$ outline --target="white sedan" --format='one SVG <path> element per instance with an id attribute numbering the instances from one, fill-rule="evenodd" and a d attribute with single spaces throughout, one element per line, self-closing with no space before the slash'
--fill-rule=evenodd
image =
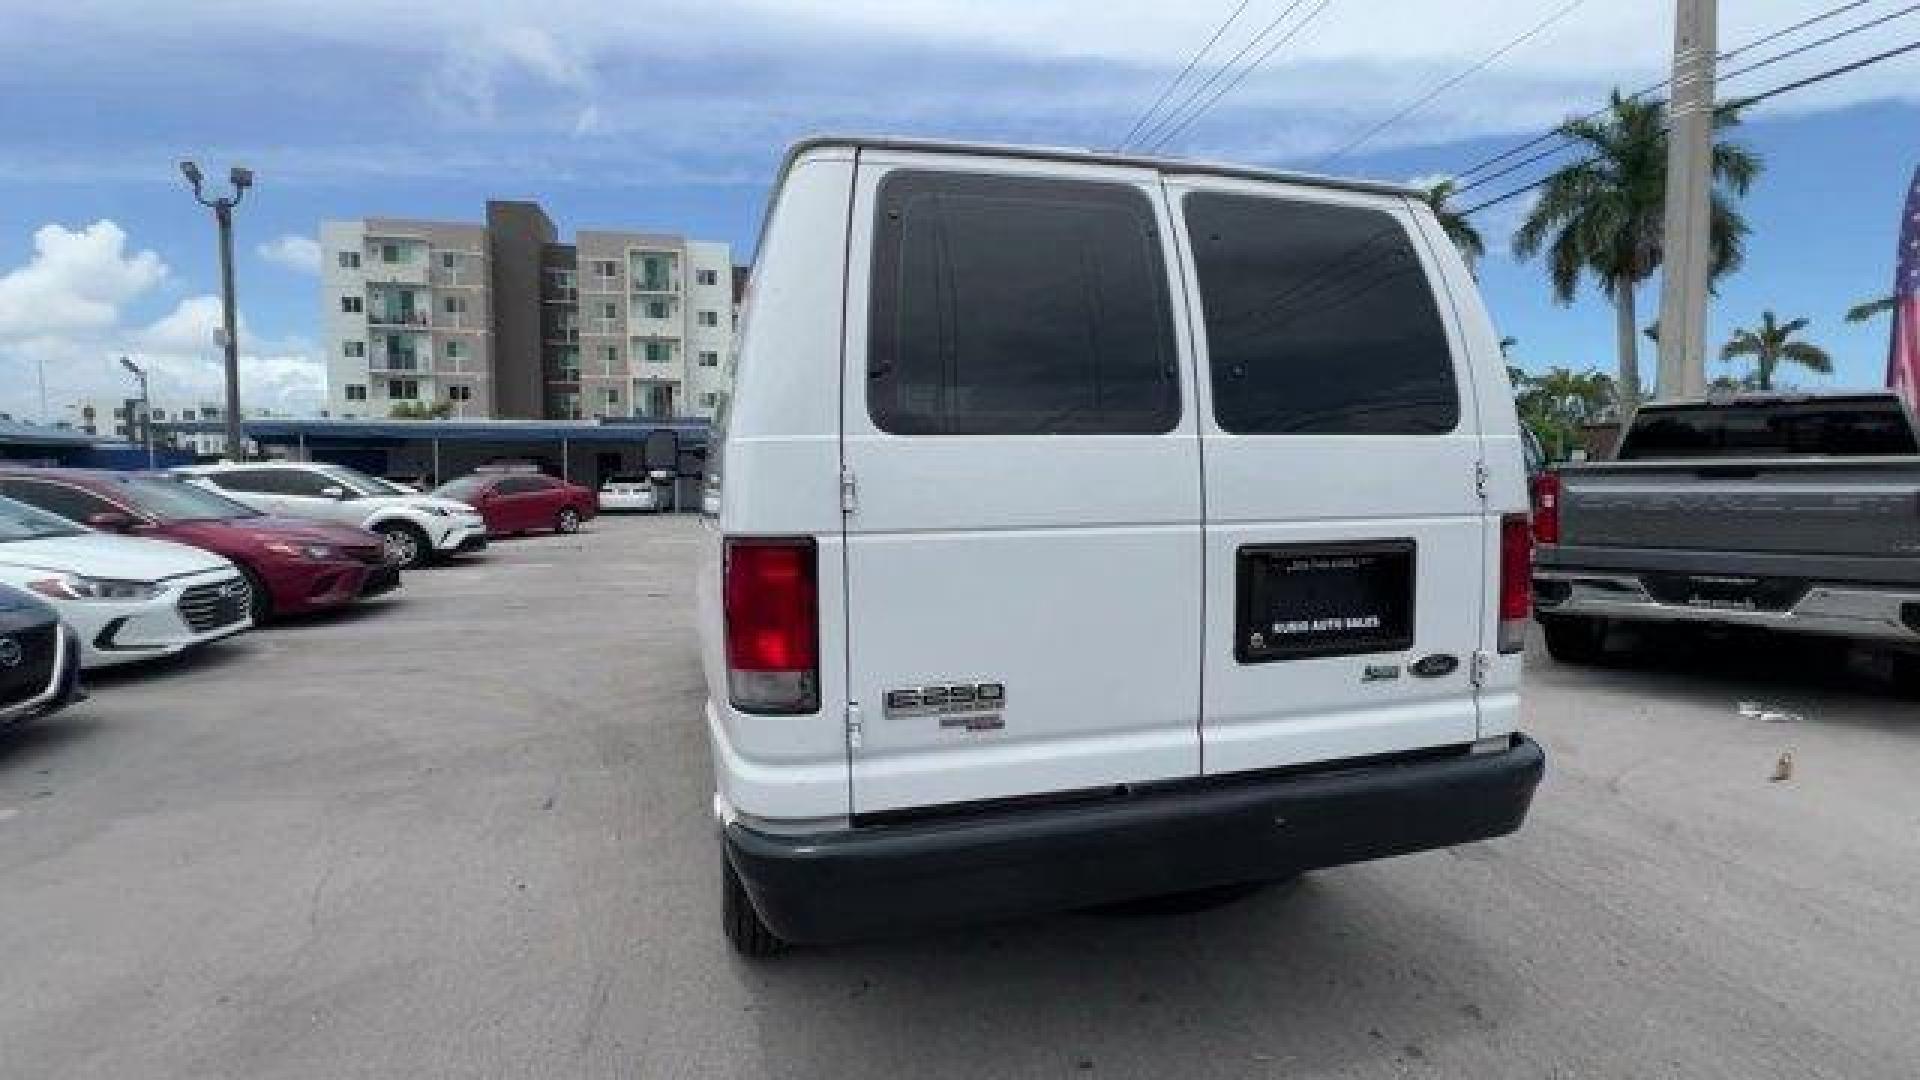
<path id="1" fill-rule="evenodd" d="M 655 485 L 645 476 L 616 475 L 601 483 L 598 493 L 599 504 L 602 511 L 653 511 L 657 509 Z"/>
<path id="2" fill-rule="evenodd" d="M 100 533 L 10 499 L 0 498 L 0 582 L 21 588 L 48 602 L 79 638 L 83 668 L 97 668 L 171 655 L 251 628 L 248 584 L 229 560 L 200 549 L 162 541 Z"/>

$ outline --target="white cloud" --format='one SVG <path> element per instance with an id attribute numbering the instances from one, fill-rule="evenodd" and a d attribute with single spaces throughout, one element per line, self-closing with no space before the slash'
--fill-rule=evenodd
<path id="1" fill-rule="evenodd" d="M 256 250 L 261 257 L 269 261 L 300 273 L 317 274 L 320 268 L 321 251 L 318 242 L 310 236 L 290 233 L 271 241 L 261 243 Z"/>
<path id="2" fill-rule="evenodd" d="M 57 224 L 47 224 L 34 234 L 33 253 L 26 265 L 0 275 L 0 342 L 79 330 L 107 327 L 118 321 L 121 305 L 161 283 L 169 270 L 152 250 L 127 254 L 125 232 L 111 220 L 100 220 L 79 231 L 69 230 Z"/>
<path id="3" fill-rule="evenodd" d="M 218 298 L 209 294 L 184 297 L 162 316 L 142 323 L 129 310 L 152 299 L 168 277 L 167 266 L 150 250 L 128 255 L 126 234 L 116 223 L 104 219 L 78 232 L 50 224 L 35 232 L 34 252 L 24 265 L 0 273 L 0 410 L 16 416 L 39 418 L 39 381 L 44 371 L 49 420 L 71 419 L 67 405 L 130 394 L 129 378 L 117 362 L 124 355 L 148 369 L 156 401 L 217 400 L 223 392 L 223 368 L 211 334 L 222 318 Z M 240 329 L 243 403 L 249 408 L 269 408 L 279 412 L 312 413 L 324 401 L 324 371 L 315 346 L 305 339 L 257 340 L 242 319 Z"/>

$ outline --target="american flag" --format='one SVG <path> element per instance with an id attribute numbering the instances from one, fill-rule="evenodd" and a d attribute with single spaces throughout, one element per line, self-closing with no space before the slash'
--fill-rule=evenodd
<path id="1" fill-rule="evenodd" d="M 1903 213 L 1893 297 L 1892 339 L 1887 372 L 1888 386 L 1899 392 L 1916 412 L 1920 414 L 1920 168 L 1916 168 Z"/>

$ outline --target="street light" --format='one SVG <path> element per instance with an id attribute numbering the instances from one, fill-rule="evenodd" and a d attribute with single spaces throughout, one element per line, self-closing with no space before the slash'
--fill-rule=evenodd
<path id="1" fill-rule="evenodd" d="M 141 406 L 141 428 L 147 454 L 147 464 L 150 471 L 156 467 L 151 408 L 147 373 L 142 368 L 123 355 L 118 359 L 121 366 L 136 377 L 139 383 Z"/>
<path id="2" fill-rule="evenodd" d="M 203 193 L 203 174 L 195 162 L 186 160 L 179 163 L 180 170 L 190 186 L 197 202 L 213 210 L 218 224 L 222 288 L 226 407 L 226 438 L 229 457 L 235 460 L 245 460 L 245 450 L 241 426 L 236 315 L 232 252 L 232 212 L 255 181 L 251 169 L 235 166 L 229 170 L 229 181 L 234 191 L 233 196 L 208 199 Z"/>

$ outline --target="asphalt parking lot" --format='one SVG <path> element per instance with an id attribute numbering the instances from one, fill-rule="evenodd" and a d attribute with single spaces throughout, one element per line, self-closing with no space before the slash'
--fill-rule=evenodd
<path id="1" fill-rule="evenodd" d="M 1211 912 L 1154 918 L 1072 915 L 743 963 L 716 927 L 717 870 L 688 578 L 696 521 L 604 518 L 585 535 L 501 542 L 482 560 L 410 575 L 402 594 L 362 610 L 251 634 L 162 669 L 100 681 L 94 701 L 0 736 L 0 1075 L 7 1077 L 1023 1077 L 1458 1076 L 1913 1077 L 1920 1046 L 1920 702 L 1895 696 L 1861 671 L 1803 673 L 1790 654 L 1646 657 L 1647 666 L 1575 671 L 1535 656 L 1526 723 L 1549 749 L 1549 774 L 1524 832 L 1494 843 L 1320 873 Z M 1783 752 L 1794 759 L 1791 779 L 1769 780 Z"/>

